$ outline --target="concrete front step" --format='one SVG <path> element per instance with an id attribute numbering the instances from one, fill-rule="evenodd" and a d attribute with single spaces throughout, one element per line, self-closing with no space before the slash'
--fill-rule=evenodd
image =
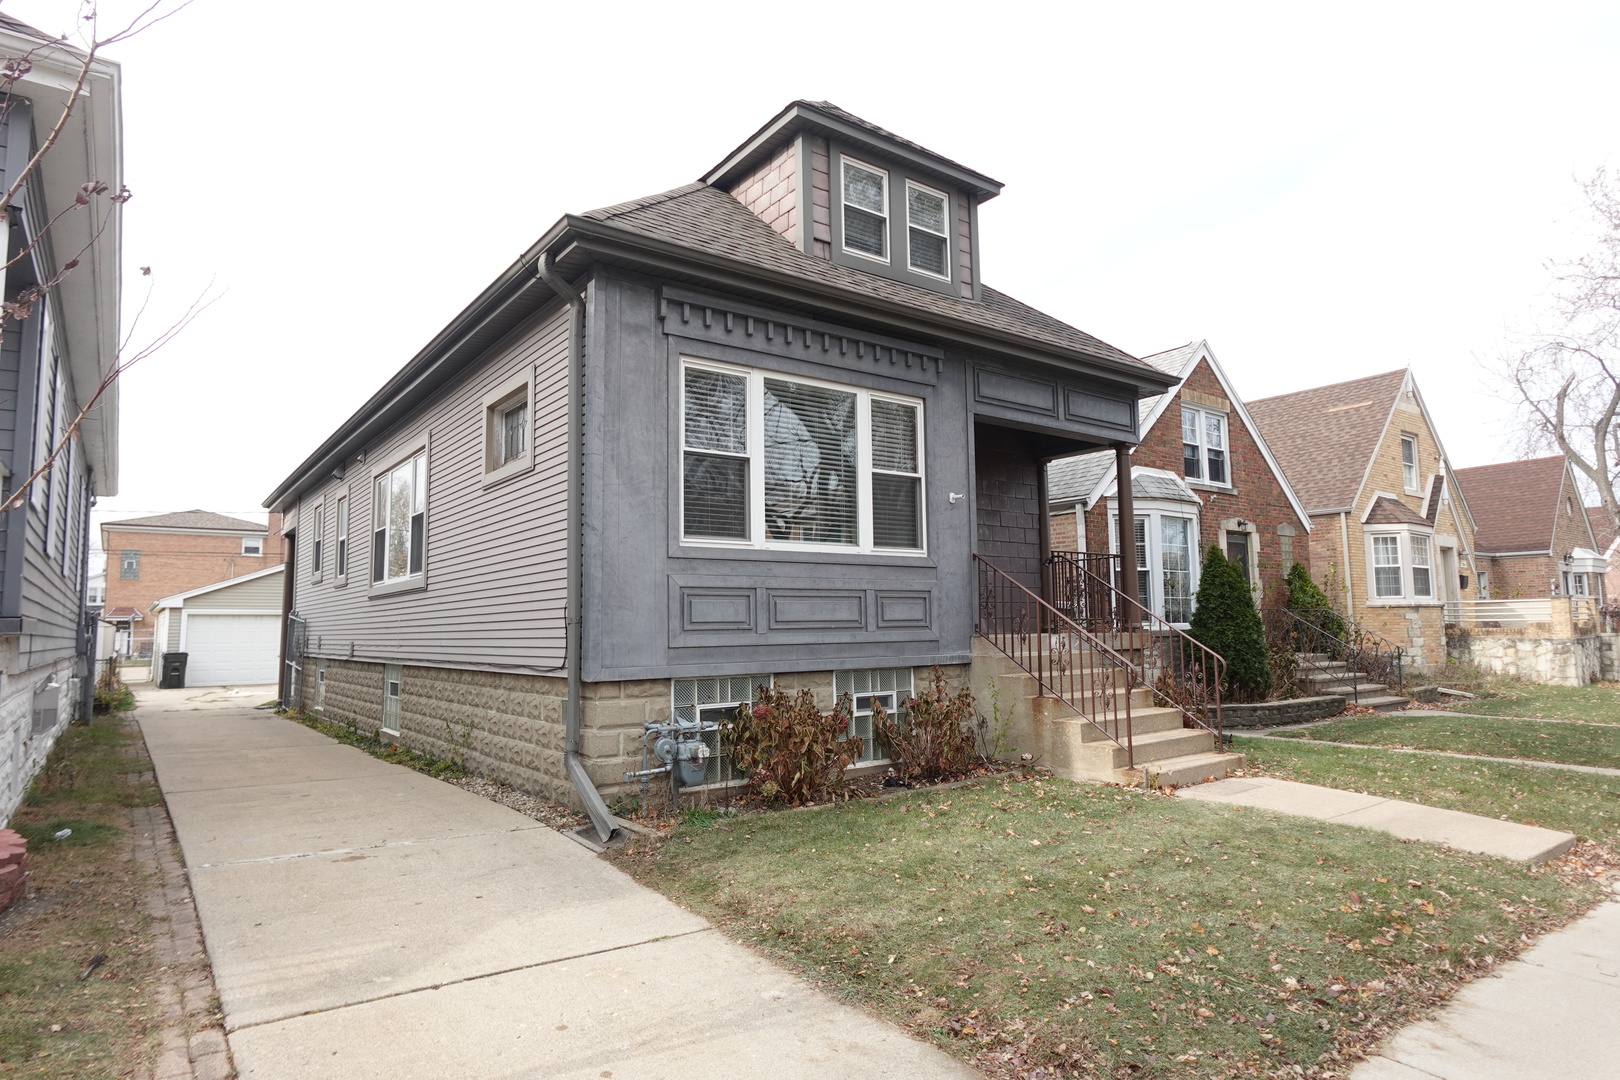
<path id="1" fill-rule="evenodd" d="M 1408 706 L 1412 703 L 1409 698 L 1402 696 L 1389 694 L 1370 696 L 1363 694 L 1359 699 L 1350 703 L 1362 708 L 1370 708 L 1379 712 L 1391 712 L 1400 710 Z"/>
<path id="2" fill-rule="evenodd" d="M 1121 770 L 1116 778 L 1122 783 L 1140 783 L 1144 774 L 1150 786 L 1165 788 L 1178 788 L 1226 778 L 1245 763 L 1245 755 L 1211 750 L 1152 762 L 1131 770 Z"/>
<path id="3" fill-rule="evenodd" d="M 1316 683 L 1312 685 L 1315 694 L 1322 695 L 1339 695 L 1353 698 L 1359 696 L 1363 697 L 1376 694 L 1387 689 L 1386 685 L 1378 683 L 1353 684 L 1328 684 Z"/>
<path id="4" fill-rule="evenodd" d="M 1130 715 L 1131 730 L 1139 736 L 1161 731 L 1182 729 L 1183 719 L 1179 710 L 1153 706 L 1141 699 L 1150 692 L 1138 690 L 1132 692 L 1132 705 Z M 1061 721 L 1084 719 L 1064 701 L 1051 697 L 1041 697 L 1031 700 L 1031 706 L 1038 720 Z M 1099 731 L 1095 724 L 1087 724 L 1081 729 L 1083 742 L 1108 741 L 1108 736 Z M 1106 716 L 1092 717 L 1105 727 L 1114 718 Z M 1125 720 L 1122 713 L 1118 718 L 1121 723 Z"/>

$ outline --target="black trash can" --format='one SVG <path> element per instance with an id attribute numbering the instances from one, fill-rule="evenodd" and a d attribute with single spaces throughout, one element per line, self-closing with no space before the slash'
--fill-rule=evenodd
<path id="1" fill-rule="evenodd" d="M 188 654 L 184 652 L 167 652 L 162 654 L 161 663 L 161 675 L 158 688 L 184 688 Z"/>

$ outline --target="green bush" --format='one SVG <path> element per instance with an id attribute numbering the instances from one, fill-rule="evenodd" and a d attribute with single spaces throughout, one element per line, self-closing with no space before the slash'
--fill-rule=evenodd
<path id="1" fill-rule="evenodd" d="M 93 692 L 93 711 L 99 715 L 103 715 L 127 711 L 135 707 L 135 697 L 129 685 L 115 679 L 110 681 L 105 678 L 97 682 Z"/>
<path id="2" fill-rule="evenodd" d="M 1217 545 L 1211 545 L 1205 555 L 1195 609 L 1190 626 L 1191 635 L 1223 658 L 1226 664 L 1224 693 L 1229 698 L 1253 699 L 1264 696 L 1271 687 L 1271 677 L 1265 633 L 1250 590 L 1239 569 L 1225 558 Z"/>
<path id="3" fill-rule="evenodd" d="M 921 694 L 906 700 L 904 718 L 898 721 L 876 704 L 873 710 L 874 733 L 887 750 L 901 779 L 909 783 L 942 781 L 966 776 L 980 760 L 977 735 L 981 722 L 972 692 L 965 687 L 952 695 L 941 668 L 932 668 L 929 688 Z"/>
<path id="4" fill-rule="evenodd" d="M 807 688 L 792 698 L 778 689 L 761 686 L 755 704 L 740 706 L 726 735 L 735 764 L 747 774 L 749 786 L 769 801 L 784 801 L 793 805 L 823 801 L 843 788 L 845 769 L 858 759 L 863 747 L 862 740 L 848 736 L 849 714 L 841 707 L 828 714 L 821 712 Z"/>
<path id="5" fill-rule="evenodd" d="M 1345 641 L 1347 630 L 1345 622 L 1335 610 L 1327 594 L 1320 588 L 1301 564 L 1296 561 L 1287 573 L 1286 579 L 1289 593 L 1287 606 L 1299 616 L 1335 638 Z"/>

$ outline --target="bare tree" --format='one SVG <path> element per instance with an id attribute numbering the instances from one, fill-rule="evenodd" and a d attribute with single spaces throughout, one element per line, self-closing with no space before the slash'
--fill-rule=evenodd
<path id="1" fill-rule="evenodd" d="M 1503 364 L 1512 396 L 1526 424 L 1530 449 L 1557 449 L 1595 489 L 1611 525 L 1620 530 L 1620 503 L 1615 492 L 1620 483 L 1620 297 L 1620 194 L 1616 180 L 1602 168 L 1581 185 L 1597 232 L 1593 249 L 1574 261 L 1553 264 L 1555 312 L 1561 324 L 1556 331 L 1539 335 L 1517 352 L 1506 357 Z"/>

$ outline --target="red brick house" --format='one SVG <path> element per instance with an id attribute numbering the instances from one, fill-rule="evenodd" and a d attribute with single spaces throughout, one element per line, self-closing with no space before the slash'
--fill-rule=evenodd
<path id="1" fill-rule="evenodd" d="M 102 545 L 106 553 L 106 585 L 103 620 L 114 627 L 116 648 L 122 655 L 147 656 L 152 652 L 154 613 L 150 607 L 159 599 L 278 566 L 284 561 L 279 515 L 273 515 L 269 526 L 201 510 L 189 511 L 102 523 Z"/>
<path id="2" fill-rule="evenodd" d="M 1602 596 L 1604 572 L 1602 552 L 1573 473 L 1562 455 L 1455 470 L 1455 475 L 1477 525 L 1475 547 L 1482 593 L 1492 599 L 1538 598 L 1552 596 Z"/>
<path id="3" fill-rule="evenodd" d="M 1215 543 L 1242 568 L 1259 602 L 1265 591 L 1279 585 L 1293 561 L 1309 561 L 1305 537 L 1311 528 L 1307 515 L 1206 341 L 1198 341 L 1144 358 L 1146 362 L 1181 380 L 1169 393 L 1141 401 L 1141 441 L 1132 452 L 1133 498 L 1137 536 L 1139 593 L 1161 617 L 1180 624 L 1190 619 L 1202 550 Z M 1052 551 L 1118 551 L 1114 455 L 1105 451 L 1061 459 L 1048 465 L 1047 490 Z"/>

